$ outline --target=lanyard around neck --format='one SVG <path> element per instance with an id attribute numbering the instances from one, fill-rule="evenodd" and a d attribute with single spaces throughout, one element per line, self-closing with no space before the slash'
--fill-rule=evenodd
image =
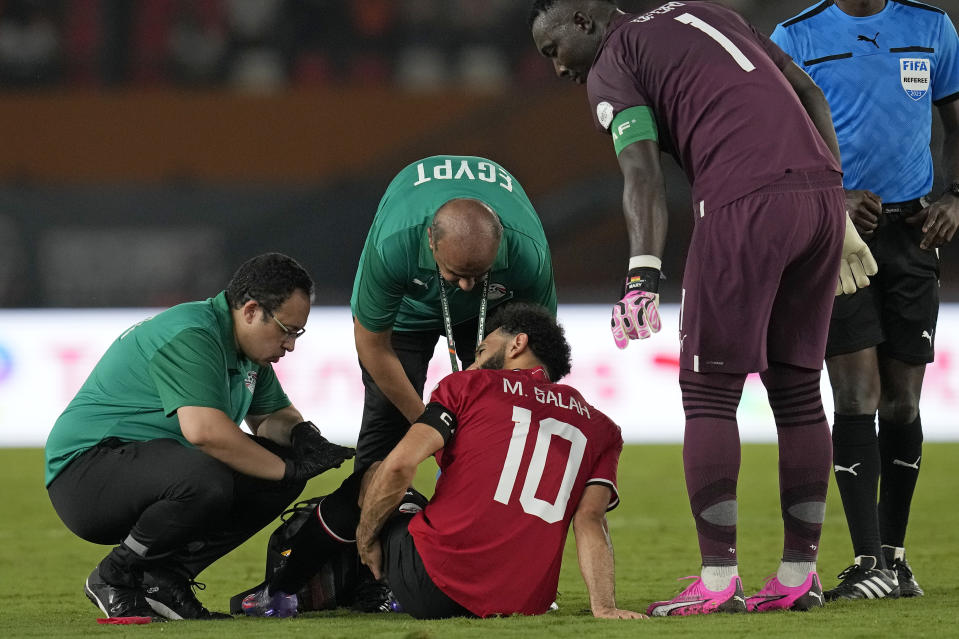
<path id="1" fill-rule="evenodd" d="M 445 281 L 442 276 L 437 265 L 437 271 L 444 325 L 447 338 L 450 359 L 453 372 L 457 372 L 459 368 L 457 360 L 449 303 L 445 287 Z M 481 297 L 478 318 L 478 324 L 476 345 L 480 344 L 484 337 L 485 322 L 487 310 L 490 275 L 488 271 L 481 280 Z"/>

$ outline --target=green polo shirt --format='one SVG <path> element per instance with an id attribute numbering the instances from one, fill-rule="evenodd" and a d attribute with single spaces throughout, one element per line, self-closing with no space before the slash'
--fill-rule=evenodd
<path id="1" fill-rule="evenodd" d="M 556 314 L 556 297 L 550 253 L 540 219 L 518 181 L 501 166 L 484 158 L 465 156 L 434 156 L 410 164 L 395 177 L 382 198 L 362 252 L 351 299 L 352 313 L 365 328 L 373 332 L 428 330 L 444 330 L 437 267 L 429 247 L 427 231 L 435 213 L 446 202 L 459 198 L 472 198 L 484 203 L 497 213 L 504 228 L 503 237 L 491 272 L 489 306 L 511 299 L 539 303 Z M 480 286 L 469 292 L 447 286 L 452 321 L 454 325 L 477 317 L 481 298 Z"/>
<path id="2" fill-rule="evenodd" d="M 239 425 L 247 414 L 260 415 L 268 414 L 290 405 L 271 367 L 258 365 L 238 353 L 233 332 L 233 320 L 223 291 L 214 298 L 175 306 L 126 330 L 106 351 L 74 398 L 57 420 L 45 444 L 47 486 L 74 458 L 104 439 L 114 437 L 127 441 L 145 441 L 168 437 L 190 447 L 180 428 L 176 412 L 181 406 L 199 406 L 220 409 Z"/>

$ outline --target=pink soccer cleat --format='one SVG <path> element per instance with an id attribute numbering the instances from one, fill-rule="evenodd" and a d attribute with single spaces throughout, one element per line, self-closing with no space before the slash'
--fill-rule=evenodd
<path id="1" fill-rule="evenodd" d="M 722 591 L 713 591 L 706 589 L 701 577 L 689 576 L 681 579 L 696 579 L 693 583 L 671 600 L 655 602 L 648 607 L 647 612 L 648 616 L 682 616 L 720 612 L 727 612 L 731 613 L 746 612 L 747 608 L 746 601 L 739 576 L 735 576 L 731 579 L 728 587 Z"/>
<path id="2" fill-rule="evenodd" d="M 803 584 L 795 587 L 784 586 L 775 575 L 768 578 L 763 588 L 755 595 L 748 597 L 746 603 L 749 612 L 762 612 L 774 610 L 786 610 L 807 611 L 814 608 L 823 607 L 824 603 L 823 593 L 819 577 L 816 572 L 810 572 Z"/>

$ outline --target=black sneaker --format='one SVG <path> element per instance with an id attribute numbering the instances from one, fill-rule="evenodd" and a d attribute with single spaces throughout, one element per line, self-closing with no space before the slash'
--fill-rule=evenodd
<path id="1" fill-rule="evenodd" d="M 842 571 L 838 576 L 840 583 L 836 588 L 823 592 L 826 601 L 834 601 L 840 599 L 866 599 L 897 598 L 901 595 L 895 571 L 877 568 L 876 558 L 871 556 L 858 556 L 854 564 Z"/>
<path id="2" fill-rule="evenodd" d="M 905 548 L 886 545 L 882 545 L 882 551 L 887 567 L 896 573 L 898 582 L 900 587 L 900 597 L 916 597 L 923 596 L 924 592 L 915 579 L 911 567 L 905 557 Z"/>
<path id="3" fill-rule="evenodd" d="M 919 585 L 914 577 L 911 567 L 906 559 L 904 558 L 896 558 L 889 564 L 891 569 L 897 576 L 900 592 L 900 597 L 919 597 L 924 595 L 924 591 Z"/>
<path id="4" fill-rule="evenodd" d="M 353 610 L 364 612 L 402 612 L 402 608 L 389 587 L 382 582 L 362 580 L 356 587 L 352 605 Z"/>
<path id="5" fill-rule="evenodd" d="M 141 617 L 157 620 L 156 615 L 147 602 L 141 589 L 108 584 L 101 578 L 98 565 L 88 577 L 85 583 L 84 592 L 91 602 L 99 608 L 107 617 L 118 618 Z"/>
<path id="6" fill-rule="evenodd" d="M 205 589 L 205 584 L 181 577 L 170 572 L 159 570 L 153 570 L 144 573 L 143 582 L 143 587 L 145 599 L 150 608 L 157 614 L 167 619 L 175 620 L 190 619 L 233 619 L 227 613 L 211 612 L 203 606 L 194 593 L 194 589 L 201 590 Z"/>

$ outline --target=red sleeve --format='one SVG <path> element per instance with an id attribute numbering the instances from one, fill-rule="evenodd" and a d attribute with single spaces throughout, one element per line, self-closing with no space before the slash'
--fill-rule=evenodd
<path id="1" fill-rule="evenodd" d="M 440 404 L 456 418 L 459 427 L 460 418 L 465 411 L 469 398 L 478 396 L 481 391 L 470 387 L 475 385 L 482 376 L 476 375 L 477 371 L 459 371 L 448 375 L 437 383 L 430 395 L 430 402 L 435 402 Z M 445 446 L 434 454 L 437 463 L 442 463 L 442 457 Z M 455 430 L 446 444 L 450 444 L 455 436 Z"/>
<path id="2" fill-rule="evenodd" d="M 586 483 L 587 485 L 596 484 L 607 486 L 612 492 L 607 510 L 611 510 L 618 506 L 620 501 L 618 492 L 617 479 L 618 462 L 623 448 L 623 442 L 620 427 L 604 416 L 605 428 L 608 428 L 609 436 L 605 441 L 605 446 L 590 470 Z"/>
<path id="3" fill-rule="evenodd" d="M 469 374 L 465 371 L 450 374 L 438 382 L 436 386 L 431 393 L 430 398 L 430 402 L 438 402 L 458 417 L 459 412 L 462 407 L 462 398 L 468 394 L 461 392 L 468 381 Z"/>

